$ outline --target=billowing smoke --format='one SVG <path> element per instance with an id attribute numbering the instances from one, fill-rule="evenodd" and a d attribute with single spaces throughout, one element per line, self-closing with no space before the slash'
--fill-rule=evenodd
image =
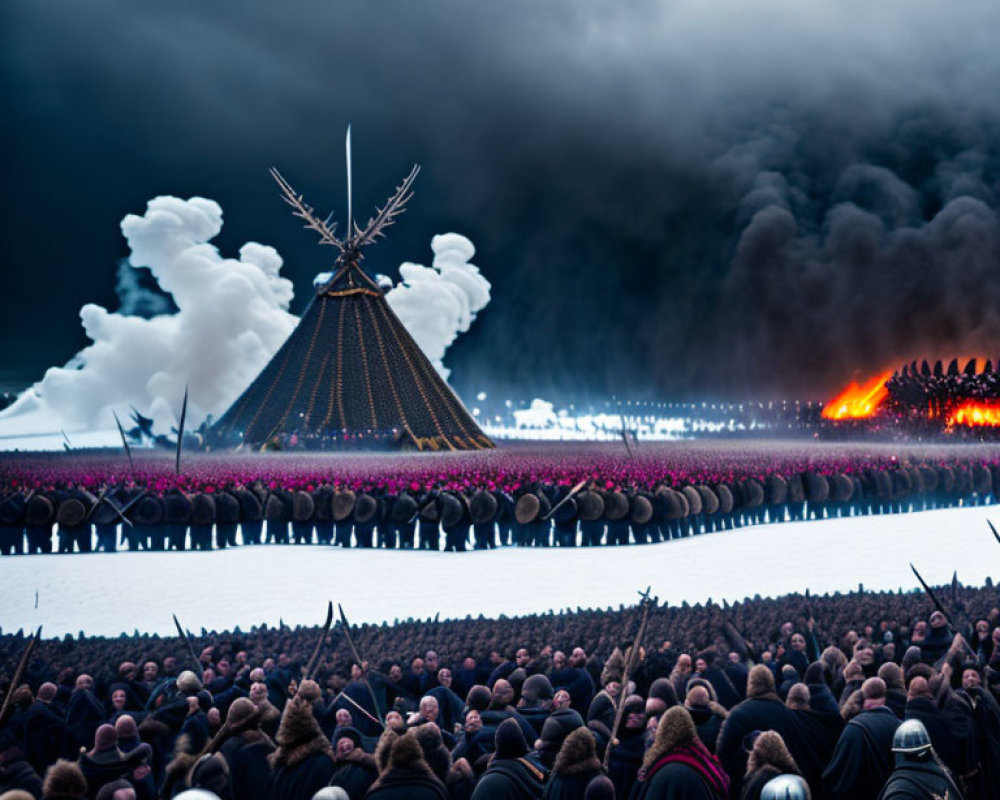
<path id="1" fill-rule="evenodd" d="M 997 282 L 988 272 L 1000 261 L 1000 91 L 999 4 L 992 0 L 812 0 L 795 4 L 778 0 L 537 2 L 334 3 L 304 0 L 300 15 L 261 0 L 244 3 L 237 27 L 227 4 L 107 2 L 9 4 L 1 60 L 18 80 L 9 87 L 12 122 L 1 131 L 14 158 L 5 177 L 20 193 L 6 214 L 5 258 L 14 264 L 73 265 L 59 271 L 10 269 L 4 289 L 20 301 L 0 316 L 0 338 L 22 342 L 7 361 L 26 370 L 71 335 L 65 312 L 39 337 L 25 336 L 42 306 L 75 309 L 86 284 L 80 259 L 106 259 L 110 244 L 96 236 L 123 202 L 170 178 L 224 200 L 242 241 L 268 229 L 299 286 L 320 268 L 313 241 L 291 225 L 281 226 L 264 166 L 278 162 L 311 198 L 340 191 L 339 131 L 354 122 L 354 198 L 384 197 L 385 185 L 416 161 L 425 166 L 407 216 L 378 251 L 393 265 L 424 244 L 422 231 L 462 230 L 472 236 L 481 262 L 505 265 L 489 292 L 502 313 L 484 314 L 447 354 L 454 387 L 468 396 L 486 388 L 492 397 L 549 397 L 561 405 L 590 398 L 827 397 L 858 370 L 865 372 L 934 354 L 999 356 Z M 47 236 L 52 193 L 77 213 L 60 216 L 58 237 Z M 130 101 L 127 116 L 79 88 Z M 333 48 L 329 31 L 350 31 Z"/>
<path id="2" fill-rule="evenodd" d="M 451 372 L 443 364 L 444 353 L 460 334 L 468 331 L 476 316 L 489 302 L 491 286 L 474 264 L 469 263 L 475 252 L 472 242 L 460 234 L 451 233 L 435 236 L 430 244 L 435 256 L 430 267 L 408 262 L 404 263 L 398 268 L 403 280 L 386 294 L 388 302 L 422 350 L 446 380 Z"/>
<path id="3" fill-rule="evenodd" d="M 238 258 L 226 258 L 210 243 L 222 229 L 222 210 L 216 202 L 197 197 L 186 200 L 167 196 L 151 199 L 143 216 L 127 215 L 120 225 L 132 253 L 119 267 L 117 286 L 121 306 L 115 313 L 93 303 L 80 309 L 84 330 L 92 342 L 63 367 L 53 367 L 3 415 L 17 427 L 17 417 L 33 413 L 32 423 L 48 430 L 106 429 L 113 426 L 113 410 L 125 421 L 131 406 L 154 419 L 154 431 L 167 432 L 179 416 L 185 386 L 189 387 L 188 423 L 195 428 L 210 414 L 218 418 L 253 380 L 286 339 L 299 320 L 287 311 L 294 294 L 292 283 L 279 275 L 283 260 L 274 248 L 251 242 L 241 246 Z M 468 239 L 454 233 L 433 237 L 434 262 L 431 268 L 405 263 L 400 269 L 405 281 L 388 294 L 389 301 L 438 369 L 447 374 L 442 362 L 445 350 L 489 301 L 489 284 L 469 260 L 476 250 Z"/>
<path id="4" fill-rule="evenodd" d="M 123 308 L 115 314 L 96 304 L 85 304 L 79 313 L 86 334 L 92 342 L 65 367 L 54 367 L 7 412 L 12 416 L 39 406 L 53 426 L 72 430 L 113 428 L 112 410 L 125 419 L 131 406 L 154 419 L 154 429 L 165 433 L 178 417 L 185 387 L 190 387 L 189 419 L 195 427 L 209 414 L 219 414 L 254 377 L 293 329 L 297 319 L 286 311 L 294 293 L 291 282 L 279 276 L 282 260 L 274 248 L 254 243 L 244 244 L 237 258 L 224 258 L 210 242 L 222 229 L 222 210 L 216 202 L 202 198 L 157 197 L 149 202 L 144 216 L 127 215 L 120 225 L 130 247 L 129 267 L 147 267 L 163 293 L 168 293 L 178 312 L 147 317 L 135 314 L 168 307 L 154 303 L 159 294 L 141 288 L 135 279 L 118 272 Z"/>
<path id="5" fill-rule="evenodd" d="M 723 286 L 717 331 L 726 330 L 720 349 L 728 354 L 732 376 L 739 385 L 828 386 L 859 374 L 868 377 L 913 359 L 981 356 L 996 358 L 1000 351 L 1000 217 L 997 206 L 996 165 L 987 173 L 985 156 L 970 151 L 930 161 L 922 179 L 907 165 L 879 166 L 857 151 L 824 176 L 818 159 L 810 164 L 808 180 L 793 149 L 776 148 L 764 159 L 744 163 L 743 179 L 749 184 L 738 206 L 739 239 Z"/>

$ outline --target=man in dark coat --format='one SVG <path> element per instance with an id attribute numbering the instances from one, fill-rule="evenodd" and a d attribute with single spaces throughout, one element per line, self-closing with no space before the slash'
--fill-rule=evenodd
<path id="1" fill-rule="evenodd" d="M 684 705 L 694 721 L 699 738 L 710 752 L 715 753 L 716 742 L 728 712 L 712 698 L 707 687 L 703 685 L 694 684 L 689 686 Z"/>
<path id="2" fill-rule="evenodd" d="M 962 689 L 956 693 L 970 706 L 975 725 L 976 736 L 980 750 L 980 764 L 981 774 L 978 779 L 983 789 L 981 796 L 990 800 L 1000 800 L 1000 706 L 990 693 L 982 688 L 980 668 L 975 664 L 967 664 L 962 673 Z"/>
<path id="3" fill-rule="evenodd" d="M 46 769 L 59 758 L 67 754 L 68 731 L 62 716 L 55 710 L 53 703 L 58 689 L 53 683 L 44 683 L 39 688 L 37 698 L 29 708 L 25 716 L 25 754 L 29 762 L 39 775 L 44 775 Z"/>
<path id="4" fill-rule="evenodd" d="M 374 757 L 362 750 L 362 738 L 360 732 L 353 728 L 337 728 L 335 747 L 335 770 L 328 785 L 344 788 L 351 800 L 361 800 L 378 777 L 378 770 Z"/>
<path id="5" fill-rule="evenodd" d="M 832 757 L 823 774 L 823 783 L 828 800 L 874 800 L 893 768 L 891 749 L 893 737 L 900 723 L 896 716 L 886 704 L 886 686 L 882 678 L 874 677 L 866 680 L 861 689 L 864 706 L 862 712 L 850 720 L 842 732 Z"/>
<path id="6" fill-rule="evenodd" d="M 103 785 L 124 777 L 128 778 L 132 776 L 134 771 L 145 765 L 153 755 L 149 745 L 141 744 L 129 753 L 124 753 L 117 745 L 117 730 L 113 725 L 104 724 L 99 727 L 95 735 L 92 750 L 80 754 L 79 763 L 87 782 L 88 798 L 95 798 Z"/>
<path id="7" fill-rule="evenodd" d="M 487 709 L 481 712 L 483 728 L 496 730 L 501 723 L 509 718 L 513 718 L 519 726 L 526 741 L 534 739 L 535 733 L 529 722 L 510 705 L 514 697 L 513 688 L 508 680 L 500 679 L 494 685 L 490 703 Z"/>
<path id="8" fill-rule="evenodd" d="M 545 767 L 553 764 L 565 740 L 571 732 L 579 728 L 583 728 L 585 723 L 581 715 L 570 707 L 570 695 L 564 690 L 556 692 L 552 702 L 552 711 L 544 722 L 538 740 L 535 745 L 540 760 Z"/>
<path id="9" fill-rule="evenodd" d="M 303 681 L 298 694 L 286 703 L 277 735 L 278 748 L 267 758 L 273 773 L 270 797 L 276 800 L 299 800 L 312 797 L 319 789 L 327 785 L 335 770 L 334 754 L 329 741 L 323 734 L 313 715 L 308 691 L 303 692 L 311 681 Z M 318 686 L 315 691 L 318 696 Z"/>
<path id="10" fill-rule="evenodd" d="M 88 747 L 93 744 L 95 731 L 104 721 L 107 715 L 103 705 L 93 693 L 93 678 L 86 674 L 81 674 L 76 681 L 74 690 L 70 698 L 67 710 L 66 723 L 73 749 Z"/>
<path id="11" fill-rule="evenodd" d="M 573 650 L 569 658 L 567 666 L 561 669 L 553 669 L 549 676 L 550 681 L 556 690 L 563 689 L 569 692 L 572 699 L 571 707 L 582 715 L 586 715 L 595 693 L 594 679 L 586 669 L 587 657 L 586 653 L 583 649 L 578 647 Z"/>
<path id="12" fill-rule="evenodd" d="M 746 767 L 746 752 L 743 745 L 746 736 L 755 730 L 775 730 L 787 744 L 792 755 L 807 777 L 811 771 L 808 766 L 817 764 L 813 744 L 815 729 L 823 726 L 822 720 L 812 720 L 810 711 L 796 712 L 786 708 L 776 694 L 773 673 L 764 664 L 758 664 L 751 669 L 748 679 L 747 698 L 730 711 L 719 735 L 716 752 L 730 778 L 730 799 L 739 800 Z M 818 785 L 813 792 L 819 794 Z"/>
<path id="13" fill-rule="evenodd" d="M 515 720 L 509 719 L 501 723 L 496 730 L 494 754 L 486 771 L 472 794 L 472 800 L 542 800 L 547 775 L 539 766 L 527 759 L 528 749 L 523 733 Z"/>
<path id="14" fill-rule="evenodd" d="M 413 731 L 400 736 L 388 729 L 381 738 L 376 754 L 376 760 L 381 769 L 379 777 L 368 791 L 367 800 L 450 800 L 446 786 L 435 776 L 425 760 L 421 746 Z"/>

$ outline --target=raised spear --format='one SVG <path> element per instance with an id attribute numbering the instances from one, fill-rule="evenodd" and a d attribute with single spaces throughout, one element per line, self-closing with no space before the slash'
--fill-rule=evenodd
<path id="1" fill-rule="evenodd" d="M 188 388 L 186 385 L 182 406 L 181 415 L 179 423 L 175 464 L 175 474 L 179 474 L 182 445 L 184 433 L 185 422 L 188 399 Z"/>
<path id="2" fill-rule="evenodd" d="M 624 712 L 626 687 L 629 680 L 630 673 L 638 656 L 642 643 L 648 619 L 649 609 L 656 601 L 650 598 L 650 587 L 644 592 L 640 592 L 642 613 L 638 630 L 632 647 L 632 651 L 624 669 L 616 705 L 616 711 L 614 723 L 612 729 L 612 738 L 606 748 L 604 760 L 604 768 L 607 769 L 619 726 Z"/>
<path id="3" fill-rule="evenodd" d="M 582 490 L 587 483 L 587 480 L 583 480 L 573 487 L 570 492 L 553 507 L 542 519 L 542 521 L 546 521 L 564 504 Z"/>
<path id="4" fill-rule="evenodd" d="M 200 674 L 202 670 L 202 665 L 196 654 L 192 643 L 188 634 L 182 627 L 175 613 L 173 619 L 179 635 L 186 645 L 195 666 L 195 674 L 200 678 Z"/>
<path id="5" fill-rule="evenodd" d="M 995 538 L 997 539 L 998 543 L 1000 543 L 1000 534 L 994 526 L 991 521 L 987 520 L 987 524 L 988 524 Z"/>
<path id="6" fill-rule="evenodd" d="M 934 604 L 937 610 L 941 612 L 950 623 L 950 618 L 945 609 L 928 584 L 924 580 L 911 562 L 910 565 L 911 569 L 926 592 Z"/>
<path id="7" fill-rule="evenodd" d="M 127 441 L 125 433 L 116 412 L 113 411 L 113 415 L 115 419 L 130 466 L 130 470 L 133 480 L 135 479 L 135 469 L 130 447 Z"/>
<path id="8" fill-rule="evenodd" d="M 317 663 L 324 643 L 333 621 L 333 610 L 332 601 L 328 601 L 328 609 L 326 619 L 323 626 L 311 657 L 305 669 L 305 678 L 312 678 Z"/>
<path id="9" fill-rule="evenodd" d="M 349 624 L 343 610 L 342 605 L 338 603 L 338 611 L 343 626 L 346 641 L 362 673 L 362 679 L 367 687 L 372 700 L 377 716 L 381 720 L 382 714 L 374 691 L 368 679 L 364 666 L 364 662 L 353 642 L 349 629 Z"/>
<path id="10" fill-rule="evenodd" d="M 30 637 L 10 683 L 8 691 L 0 708 L 0 727 L 4 723 L 12 705 L 13 694 L 18 687 L 25 671 L 31 655 L 41 635 L 42 627 L 40 625 L 34 635 Z"/>

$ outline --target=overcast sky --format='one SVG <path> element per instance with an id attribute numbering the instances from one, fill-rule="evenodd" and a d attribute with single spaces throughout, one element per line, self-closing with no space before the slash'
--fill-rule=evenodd
<path id="1" fill-rule="evenodd" d="M 85 345 L 77 314 L 84 301 L 115 307 L 115 262 L 128 253 L 118 222 L 158 194 L 212 197 L 224 209 L 223 252 L 252 239 L 279 248 L 296 291 L 295 311 L 301 313 L 328 256 L 285 210 L 266 171 L 274 164 L 320 209 L 344 216 L 343 130 L 353 124 L 356 217 L 382 202 L 414 161 L 424 165 L 410 210 L 364 262 L 373 271 L 393 271 L 404 260 L 429 263 L 431 235 L 456 230 L 476 243 L 476 262 L 493 285 L 493 301 L 446 357 L 455 387 L 466 396 L 483 389 L 516 397 L 821 397 L 849 378 L 926 355 L 1000 355 L 1000 46 L 1000 5 L 984 0 L 954 4 L 900 0 L 661 2 L 322 0 L 8 0 L 0 6 L 0 74 L 4 192 L 0 381 L 29 382 Z"/>

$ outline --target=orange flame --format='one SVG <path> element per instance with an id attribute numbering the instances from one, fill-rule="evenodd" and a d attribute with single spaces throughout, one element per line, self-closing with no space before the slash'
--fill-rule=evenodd
<path id="1" fill-rule="evenodd" d="M 866 418 L 874 415 L 884 401 L 888 396 L 888 390 L 885 384 L 893 375 L 892 371 L 888 371 L 861 385 L 852 381 L 846 389 L 825 405 L 822 414 L 822 418 L 837 420 Z"/>
<path id="2" fill-rule="evenodd" d="M 946 421 L 948 428 L 957 425 L 975 427 L 1000 426 L 1000 401 L 984 402 L 966 401 L 955 408 L 949 414 Z"/>

